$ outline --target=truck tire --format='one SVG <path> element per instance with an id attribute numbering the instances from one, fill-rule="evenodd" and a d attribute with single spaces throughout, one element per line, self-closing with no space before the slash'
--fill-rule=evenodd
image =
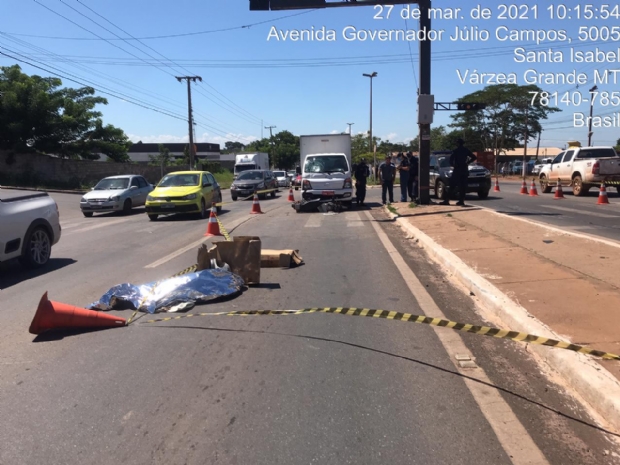
<path id="1" fill-rule="evenodd" d="M 552 187 L 549 183 L 545 175 L 544 174 L 540 176 L 540 182 L 541 192 L 546 193 L 551 193 L 552 189 Z"/>
<path id="2" fill-rule="evenodd" d="M 22 250 L 22 254 L 19 260 L 21 264 L 29 268 L 38 268 L 44 266 L 49 261 L 51 254 L 51 238 L 50 234 L 46 228 L 42 226 L 37 226 L 27 233 Z"/>
<path id="3" fill-rule="evenodd" d="M 584 186 L 583 181 L 580 175 L 575 175 L 572 180 L 572 187 L 573 195 L 579 197 L 585 196 L 588 192 L 590 187 Z"/>

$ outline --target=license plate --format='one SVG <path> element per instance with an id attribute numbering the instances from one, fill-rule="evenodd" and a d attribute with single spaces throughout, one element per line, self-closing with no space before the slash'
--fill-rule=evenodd
<path id="1" fill-rule="evenodd" d="M 98 205 L 91 205 L 90 208 L 95 209 L 99 209 L 103 207 L 99 205 Z"/>
<path id="2" fill-rule="evenodd" d="M 469 184 L 469 187 L 474 188 L 480 187 L 479 186 L 479 184 L 477 183 L 473 184 Z"/>
<path id="3" fill-rule="evenodd" d="M 321 194 L 323 196 L 332 196 L 336 193 L 333 191 L 322 191 Z"/>
<path id="4" fill-rule="evenodd" d="M 163 204 L 162 203 L 161 208 L 172 209 L 176 206 L 173 204 Z"/>

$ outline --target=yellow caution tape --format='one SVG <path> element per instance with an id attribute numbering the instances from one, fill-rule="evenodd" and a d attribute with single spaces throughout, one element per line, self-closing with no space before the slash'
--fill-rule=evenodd
<path id="1" fill-rule="evenodd" d="M 239 316 L 262 315 L 294 315 L 314 313 L 327 313 L 388 319 L 429 325 L 433 326 L 449 328 L 460 331 L 476 334 L 558 348 L 590 355 L 611 360 L 620 360 L 620 355 L 605 352 L 562 341 L 515 331 L 503 330 L 497 328 L 460 323 L 448 320 L 392 311 L 376 309 L 337 307 L 324 308 L 309 308 L 297 310 L 262 310 L 188 314 L 149 320 L 144 323 L 153 323 L 165 321 L 169 321 L 198 316 Z"/>

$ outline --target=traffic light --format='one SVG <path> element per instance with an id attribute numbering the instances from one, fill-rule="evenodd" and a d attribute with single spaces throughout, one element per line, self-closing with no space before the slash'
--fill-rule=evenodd
<path id="1" fill-rule="evenodd" d="M 486 108 L 486 104 L 480 103 L 457 103 L 457 110 L 462 111 L 472 111 L 481 110 L 485 108 Z"/>

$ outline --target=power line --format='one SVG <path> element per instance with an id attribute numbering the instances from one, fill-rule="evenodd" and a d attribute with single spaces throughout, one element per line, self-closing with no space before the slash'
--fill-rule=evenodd
<path id="1" fill-rule="evenodd" d="M 136 38 L 132 38 L 132 40 L 146 40 L 163 39 L 183 37 L 231 31 L 242 29 L 250 29 L 251 27 L 274 22 L 293 17 L 303 15 L 317 11 L 317 9 L 313 9 L 311 10 L 279 17 L 268 20 L 237 26 L 212 30 L 199 31 L 187 33 L 172 34 L 168 35 L 150 36 Z M 87 41 L 110 40 L 114 41 L 124 39 L 102 38 L 91 38 L 48 36 L 37 35 L 18 33 L 12 33 L 10 34 L 27 37 L 60 40 Z"/>
<path id="2" fill-rule="evenodd" d="M 411 48 L 411 42 L 407 41 L 408 46 L 409 50 L 409 54 L 411 62 L 412 67 L 412 71 L 414 78 L 416 86 L 416 90 L 419 89 L 415 68 L 413 56 Z M 406 30 L 409 30 L 408 26 L 408 22 L 406 18 L 404 19 L 405 23 Z"/>

